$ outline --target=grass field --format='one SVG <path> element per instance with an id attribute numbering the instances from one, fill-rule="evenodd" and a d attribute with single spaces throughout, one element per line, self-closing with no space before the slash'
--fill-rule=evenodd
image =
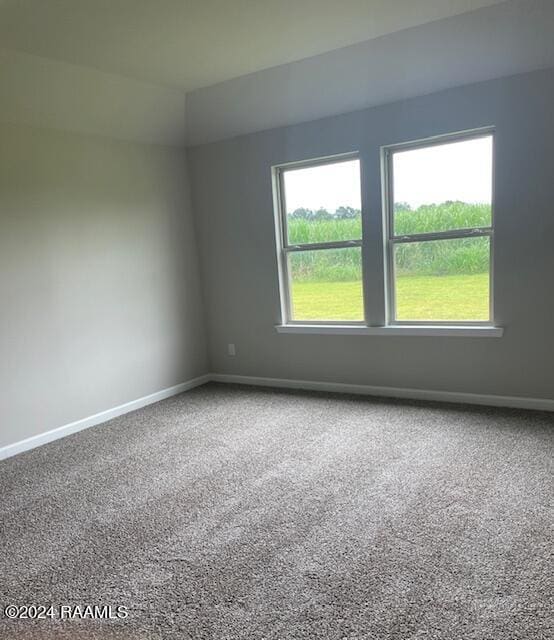
<path id="1" fill-rule="evenodd" d="M 406 276 L 397 278 L 397 320 L 407 320 L 489 320 L 489 281 L 488 272 L 477 274 L 437 276 Z M 298 281 L 293 284 L 292 296 L 295 320 L 363 320 L 361 282 L 343 281 L 326 282 L 322 281 Z"/>
<path id="2" fill-rule="evenodd" d="M 424 205 L 415 210 L 400 208 L 394 213 L 394 230 L 397 235 L 401 235 L 490 226 L 491 222 L 491 206 L 486 204 L 472 204 L 461 202 L 445 202 L 447 203 Z M 287 225 L 290 244 L 295 244 L 360 239 L 362 234 L 361 212 L 353 212 L 353 217 L 346 219 L 336 219 L 327 213 L 328 219 L 304 218 L 298 218 L 293 215 L 288 217 Z"/>
<path id="3" fill-rule="evenodd" d="M 394 257 L 396 280 L 396 319 L 407 321 L 484 321 L 489 319 L 489 282 L 490 244 L 487 236 L 403 243 L 395 244 Z M 297 320 L 363 320 L 361 248 L 345 248 L 312 250 L 290 253 L 289 268 L 292 284 L 293 317 Z M 394 213 L 395 232 L 399 234 L 410 234 L 459 229 L 487 227 L 491 219 L 490 205 L 458 202 L 447 202 L 440 204 L 423 205 L 414 211 L 403 204 Z M 320 243 L 361 238 L 361 213 L 351 210 L 346 219 L 323 212 L 316 213 L 302 210 L 289 218 L 287 228 L 291 243 Z"/>

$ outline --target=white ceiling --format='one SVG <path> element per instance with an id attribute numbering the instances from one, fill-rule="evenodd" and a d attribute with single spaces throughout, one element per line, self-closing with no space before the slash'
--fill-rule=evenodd
<path id="1" fill-rule="evenodd" d="M 151 83 L 167 85 L 189 91 L 274 66 L 294 61 L 411 27 L 498 3 L 503 0 L 0 0 L 0 47 L 78 65 Z"/>
<path id="2" fill-rule="evenodd" d="M 187 141 L 189 145 L 206 143 L 256 131 L 318 119 L 439 91 L 444 89 L 554 66 L 554 0 L 511 0 L 496 5 L 407 29 L 299 61 L 271 68 L 187 93 L 186 97 Z"/>
<path id="3" fill-rule="evenodd" d="M 0 0 L 0 122 L 39 126 L 141 142 L 177 145 L 205 143 L 259 130 L 311 120 L 456 86 L 546 67 L 554 67 L 554 0 Z"/>

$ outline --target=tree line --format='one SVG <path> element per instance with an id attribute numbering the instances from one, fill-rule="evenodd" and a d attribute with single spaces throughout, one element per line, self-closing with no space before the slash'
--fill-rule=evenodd
<path id="1" fill-rule="evenodd" d="M 321 207 L 316 210 L 302 207 L 296 209 L 291 213 L 288 214 L 288 218 L 294 220 L 305 220 L 309 221 L 330 220 L 345 220 L 357 218 L 361 216 L 361 210 L 347 206 L 340 206 L 333 213 Z M 463 201 L 452 201 L 448 200 L 440 204 L 429 204 L 413 209 L 409 203 L 403 202 L 396 202 L 394 205 L 394 212 L 417 212 L 419 209 L 426 210 L 430 208 L 449 208 L 453 206 L 468 206 Z"/>

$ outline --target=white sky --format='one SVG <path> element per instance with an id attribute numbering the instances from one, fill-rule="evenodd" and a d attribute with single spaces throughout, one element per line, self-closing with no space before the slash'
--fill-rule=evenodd
<path id="1" fill-rule="evenodd" d="M 353 160 L 331 164 L 292 170 L 284 172 L 285 192 L 287 213 L 291 213 L 298 208 L 305 208 L 315 210 L 323 208 L 332 213 L 340 206 L 349 206 L 356 209 L 361 209 L 361 194 L 359 160 Z"/>
<path id="2" fill-rule="evenodd" d="M 394 202 L 408 202 L 415 209 L 422 204 L 441 203 L 448 200 L 458 200 L 470 203 L 491 203 L 492 187 L 492 137 L 481 138 L 399 152 L 395 153 L 393 157 L 394 191 Z"/>
<path id="3" fill-rule="evenodd" d="M 414 209 L 425 203 L 439 203 L 449 200 L 459 200 L 471 203 L 490 203 L 492 184 L 492 136 L 398 152 L 393 155 L 394 187 L 394 202 L 408 202 Z M 359 161 L 353 160 L 329 165 L 285 171 L 284 176 L 287 212 L 291 213 L 299 207 L 315 210 L 323 208 L 332 213 L 341 205 L 361 209 L 360 195 L 361 191 Z"/>

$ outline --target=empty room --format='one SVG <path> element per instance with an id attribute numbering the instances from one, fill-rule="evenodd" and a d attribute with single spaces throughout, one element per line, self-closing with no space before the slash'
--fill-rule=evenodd
<path id="1" fill-rule="evenodd" d="M 554 640 L 554 1 L 546 0 L 0 0 L 0 640 Z"/>

